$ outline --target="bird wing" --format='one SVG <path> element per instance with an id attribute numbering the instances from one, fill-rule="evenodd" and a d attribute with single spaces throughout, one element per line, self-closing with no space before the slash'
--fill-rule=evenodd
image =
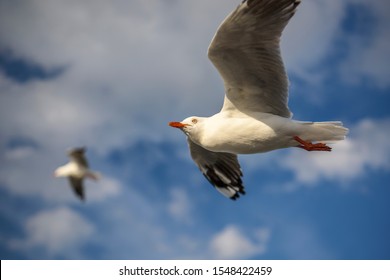
<path id="1" fill-rule="evenodd" d="M 68 177 L 72 188 L 75 194 L 82 200 L 86 199 L 85 198 L 83 184 L 83 179 L 81 179 L 74 177 L 70 176 Z"/>
<path id="2" fill-rule="evenodd" d="M 88 168 L 88 162 L 85 156 L 85 154 L 86 148 L 84 147 L 80 148 L 74 148 L 68 151 L 68 155 L 72 161 L 73 161 L 82 166 L 86 168 Z"/>
<path id="3" fill-rule="evenodd" d="M 243 176 L 237 157 L 237 155 L 229 153 L 215 152 L 210 151 L 196 144 L 189 138 L 187 138 L 191 156 L 194 161 L 208 181 L 222 194 L 234 200 L 238 198 L 241 194 L 245 194 L 244 188 L 241 177 Z"/>
<path id="4" fill-rule="evenodd" d="M 288 107 L 288 78 L 281 58 L 279 41 L 282 31 L 295 12 L 300 0 L 244 0 L 222 23 L 218 29 L 208 49 L 208 56 L 224 80 L 225 92 L 225 100 L 222 110 L 237 110 L 247 113 L 257 112 L 268 113 L 288 117 L 292 115 Z"/>

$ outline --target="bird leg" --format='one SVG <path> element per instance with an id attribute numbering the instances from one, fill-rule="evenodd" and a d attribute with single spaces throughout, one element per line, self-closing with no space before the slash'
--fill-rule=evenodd
<path id="1" fill-rule="evenodd" d="M 323 143 L 314 143 L 305 141 L 299 137 L 298 136 L 294 136 L 294 140 L 301 144 L 296 147 L 298 147 L 304 149 L 308 151 L 329 151 L 329 153 L 332 149 L 332 148 Z"/>

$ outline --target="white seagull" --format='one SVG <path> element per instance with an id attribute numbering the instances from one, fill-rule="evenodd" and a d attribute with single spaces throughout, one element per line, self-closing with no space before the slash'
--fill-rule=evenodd
<path id="1" fill-rule="evenodd" d="M 89 178 L 94 180 L 98 180 L 100 175 L 96 172 L 89 170 L 88 165 L 87 158 L 86 160 L 85 154 L 86 148 L 82 147 L 83 148 L 74 148 L 69 150 L 68 154 L 70 161 L 66 164 L 57 168 L 54 173 L 54 177 L 68 177 L 69 181 L 74 192 L 81 200 L 84 200 L 85 198 L 83 183 L 84 178 Z"/>
<path id="2" fill-rule="evenodd" d="M 288 107 L 288 79 L 280 53 L 279 43 L 282 31 L 300 4 L 300 0 L 244 0 L 222 23 L 218 29 L 208 49 L 208 56 L 223 78 L 225 90 L 225 96 L 223 106 L 220 112 L 210 117 L 199 117 L 193 116 L 185 119 L 181 122 L 169 122 L 170 126 L 181 129 L 187 136 L 191 156 L 203 174 L 214 187 L 224 195 L 234 200 L 245 193 L 242 181 L 242 172 L 236 154 L 249 154 L 265 152 L 277 149 L 292 147 L 298 147 L 310 151 L 332 151 L 325 143 L 344 139 L 348 131 L 339 121 L 319 122 L 306 122 L 291 120 L 292 114 Z"/>

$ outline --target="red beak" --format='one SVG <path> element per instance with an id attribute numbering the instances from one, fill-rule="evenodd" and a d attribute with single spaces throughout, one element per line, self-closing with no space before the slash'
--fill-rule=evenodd
<path id="1" fill-rule="evenodd" d="M 187 126 L 187 125 L 180 122 L 171 122 L 170 121 L 169 126 L 177 128 L 182 128 L 186 126 Z"/>

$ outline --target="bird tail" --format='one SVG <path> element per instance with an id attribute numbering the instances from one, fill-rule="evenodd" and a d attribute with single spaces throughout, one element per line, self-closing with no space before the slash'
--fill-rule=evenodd
<path id="1" fill-rule="evenodd" d="M 87 177 L 93 180 L 98 181 L 100 178 L 101 180 L 102 175 L 98 172 L 90 171 L 88 171 L 86 175 L 86 177 Z"/>
<path id="2" fill-rule="evenodd" d="M 299 135 L 305 140 L 315 142 L 323 142 L 327 143 L 337 141 L 344 140 L 349 131 L 348 128 L 344 127 L 342 122 L 338 121 L 329 121 L 327 122 L 306 122 L 302 123 L 305 127 L 302 135 Z"/>

